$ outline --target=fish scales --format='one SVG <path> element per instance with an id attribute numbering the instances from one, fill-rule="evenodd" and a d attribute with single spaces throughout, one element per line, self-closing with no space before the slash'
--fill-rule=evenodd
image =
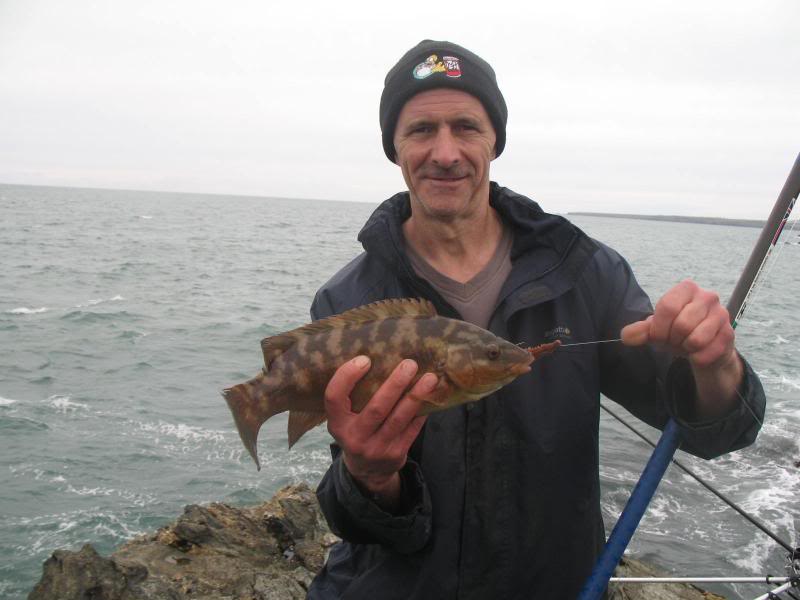
<path id="1" fill-rule="evenodd" d="M 425 414 L 482 398 L 530 370 L 530 364 L 537 356 L 553 351 L 558 344 L 548 344 L 524 350 L 475 325 L 437 315 L 433 305 L 424 299 L 383 300 L 262 340 L 265 366 L 262 372 L 251 380 L 224 390 L 223 394 L 230 408 L 244 445 L 260 468 L 256 449 L 258 431 L 266 420 L 278 413 L 289 411 L 289 443 L 290 447 L 308 430 L 326 420 L 324 392 L 332 376 L 341 365 L 360 354 L 371 357 L 370 370 L 356 385 L 350 396 L 353 412 L 360 412 L 381 385 L 403 359 L 414 359 L 420 366 L 409 388 L 425 373 L 434 373 L 438 379 L 437 385 L 420 408 L 419 414 Z"/>

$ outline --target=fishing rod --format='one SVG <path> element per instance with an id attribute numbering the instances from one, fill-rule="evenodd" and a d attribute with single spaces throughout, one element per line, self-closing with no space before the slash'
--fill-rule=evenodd
<path id="1" fill-rule="evenodd" d="M 610 578 L 631 539 L 680 443 L 680 431 L 674 420 L 670 419 L 664 428 L 661 437 L 613 530 L 594 568 L 579 595 L 577 600 L 599 600 L 605 592 Z M 731 320 L 731 324 L 734 328 L 745 309 L 748 297 L 752 292 L 766 262 L 782 231 L 800 192 L 800 155 L 798 155 L 780 194 L 741 274 L 727 305 Z M 752 408 L 742 399 L 752 413 Z"/>

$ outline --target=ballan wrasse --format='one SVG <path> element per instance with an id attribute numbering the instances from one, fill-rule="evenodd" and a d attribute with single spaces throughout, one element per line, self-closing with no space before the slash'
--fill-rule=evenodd
<path id="1" fill-rule="evenodd" d="M 224 390 L 223 394 L 231 410 L 242 441 L 260 469 L 257 453 L 257 435 L 262 424 L 275 414 L 289 410 L 288 432 L 289 448 L 307 431 L 326 420 L 324 392 L 336 369 L 359 354 L 371 357 L 371 368 L 350 394 L 353 412 L 359 412 L 399 363 L 406 358 L 414 359 L 420 366 L 411 386 L 426 372 L 438 375 L 438 384 L 418 413 L 422 415 L 479 399 L 490 394 L 530 370 L 530 365 L 536 357 L 554 351 L 559 342 L 523 349 L 481 328 L 463 321 L 438 316 L 431 302 L 414 299 L 393 299 L 368 304 L 263 340 L 262 345 L 265 367 L 259 375 L 248 381 Z"/>

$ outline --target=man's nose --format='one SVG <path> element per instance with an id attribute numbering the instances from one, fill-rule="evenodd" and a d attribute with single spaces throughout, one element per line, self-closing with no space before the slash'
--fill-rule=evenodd
<path id="1" fill-rule="evenodd" d="M 460 151 L 456 140 L 450 128 L 446 127 L 440 127 L 433 141 L 433 147 L 431 153 L 431 161 L 441 168 L 448 168 L 458 163 L 460 158 Z"/>

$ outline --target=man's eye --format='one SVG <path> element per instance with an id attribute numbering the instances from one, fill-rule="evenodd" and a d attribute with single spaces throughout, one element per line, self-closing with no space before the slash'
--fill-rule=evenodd
<path id="1" fill-rule="evenodd" d="M 413 127 L 411 130 L 411 134 L 425 134 L 430 133 L 432 129 L 430 126 L 425 125 L 421 125 L 419 126 Z"/>

